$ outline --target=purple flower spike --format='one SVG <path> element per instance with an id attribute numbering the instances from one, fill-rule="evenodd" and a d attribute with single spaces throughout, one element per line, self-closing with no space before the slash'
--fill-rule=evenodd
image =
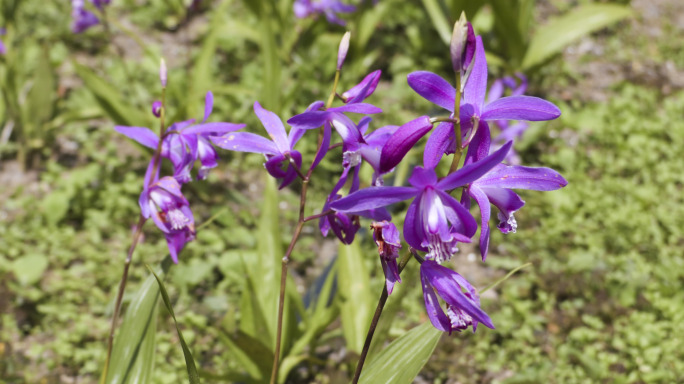
<path id="1" fill-rule="evenodd" d="M 265 167 L 274 178 L 281 179 L 280 190 L 290 184 L 297 176 L 296 170 L 289 159 L 293 159 L 297 168 L 301 168 L 302 158 L 300 153 L 293 148 L 301 135 L 295 133 L 288 136 L 281 120 L 276 114 L 263 108 L 259 103 L 254 102 L 254 111 L 273 141 L 249 132 L 234 132 L 218 137 L 210 137 L 214 144 L 224 149 L 235 151 L 258 153 L 264 154 L 266 158 Z"/>
<path id="2" fill-rule="evenodd" d="M 145 188 L 141 194 L 139 202 L 142 214 L 146 218 L 152 218 L 156 225 L 164 234 L 166 238 L 172 260 L 178 264 L 178 254 L 185 244 L 195 238 L 195 234 L 194 219 L 188 202 L 181 192 L 180 185 L 174 178 L 166 176 L 153 183 L 149 188 Z"/>
<path id="3" fill-rule="evenodd" d="M 354 212 L 384 207 L 413 197 L 413 200 L 408 209 L 404 225 L 404 238 L 414 248 L 428 253 L 427 258 L 440 262 L 447 260 L 456 252 L 456 242 L 469 242 L 477 229 L 477 224 L 468 210 L 446 192 L 474 182 L 503 161 L 513 142 L 509 142 L 496 152 L 474 163 L 466 165 L 457 171 L 438 181 L 434 169 L 415 168 L 409 180 L 412 187 L 373 187 L 360 190 L 330 204 L 331 208 L 339 212 Z"/>
<path id="4" fill-rule="evenodd" d="M 376 243 L 380 257 L 383 270 L 386 280 L 386 285 L 388 296 L 392 293 L 394 285 L 401 282 L 398 269 L 397 260 L 401 246 L 401 242 L 397 228 L 393 223 L 386 221 L 372 223 L 370 227 L 373 231 L 373 237 Z"/>
<path id="5" fill-rule="evenodd" d="M 428 116 L 422 116 L 401 126 L 386 142 L 382 149 L 379 169 L 382 174 L 388 172 L 401 162 L 401 161 L 414 145 L 428 132 L 432 129 L 433 125 Z"/>
<path id="6" fill-rule="evenodd" d="M 71 14 L 72 18 L 71 29 L 73 33 L 81 33 L 91 27 L 95 25 L 99 24 L 99 19 L 91 12 L 84 9 L 84 0 L 72 0 L 72 10 Z"/>
<path id="7" fill-rule="evenodd" d="M 495 328 L 489 316 L 480 308 L 479 296 L 476 289 L 464 278 L 459 274 L 450 269 L 440 265 L 436 261 L 426 260 L 421 264 L 420 271 L 424 297 L 427 313 L 434 327 L 444 332 L 462 331 L 471 325 L 474 333 L 479 322 L 491 329 Z M 446 302 L 446 314 L 440 306 L 438 296 Z"/>

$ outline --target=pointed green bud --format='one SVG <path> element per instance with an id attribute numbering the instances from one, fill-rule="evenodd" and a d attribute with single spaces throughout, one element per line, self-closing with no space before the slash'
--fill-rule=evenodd
<path id="1" fill-rule="evenodd" d="M 455 23 L 450 44 L 450 51 L 453 69 L 457 73 L 461 72 L 464 65 L 463 61 L 464 59 L 464 53 L 468 35 L 468 22 L 466 18 L 465 12 L 462 12 L 459 20 Z"/>

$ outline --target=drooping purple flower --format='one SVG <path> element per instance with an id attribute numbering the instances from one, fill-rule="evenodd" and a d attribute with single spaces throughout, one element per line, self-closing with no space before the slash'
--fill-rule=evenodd
<path id="1" fill-rule="evenodd" d="M 535 97 L 518 95 L 500 98 L 485 105 L 485 99 L 487 83 L 487 66 L 484 48 L 481 37 L 476 36 L 476 50 L 472 71 L 464 87 L 463 98 L 460 108 L 460 115 L 462 131 L 465 136 L 469 130 L 479 126 L 479 121 L 512 120 L 538 121 L 551 120 L 557 118 L 561 112 L 555 105 L 545 100 Z M 412 89 L 424 98 L 453 113 L 456 93 L 454 87 L 441 77 L 433 73 L 425 71 L 409 73 L 408 82 Z M 436 166 L 444 153 L 453 153 L 455 149 L 455 141 L 452 123 L 442 123 L 434 130 L 427 143 L 424 158 L 425 167 L 432 167 Z"/>
<path id="2" fill-rule="evenodd" d="M 440 262 L 449 259 L 457 251 L 456 242 L 468 242 L 478 229 L 475 220 L 469 212 L 447 192 L 475 181 L 502 161 L 513 143 L 508 143 L 498 151 L 477 162 L 467 165 L 439 181 L 433 168 L 416 167 L 408 181 L 413 187 L 373 187 L 360 190 L 330 204 L 331 209 L 341 212 L 359 211 L 383 207 L 405 200 L 413 198 L 406 215 L 404 226 L 404 238 L 414 248 L 428 253 L 426 258 Z"/>
<path id="3" fill-rule="evenodd" d="M 499 164 L 468 186 L 464 198 L 472 197 L 480 207 L 481 230 L 479 243 L 482 259 L 485 260 L 488 252 L 490 230 L 489 225 L 491 203 L 499 209 L 498 217 L 500 221 L 498 227 L 502 233 L 516 232 L 517 223 L 513 214 L 526 203 L 511 189 L 524 189 L 540 191 L 550 191 L 559 189 L 567 185 L 567 181 L 557 172 L 549 168 L 537 168 Z M 489 154 L 490 149 L 489 134 L 489 128 L 483 122 L 479 123 L 484 125 L 476 132 L 466 155 L 465 164 L 475 163 Z"/>
<path id="4" fill-rule="evenodd" d="M 265 167 L 269 174 L 275 178 L 283 180 L 278 188 L 282 189 L 294 181 L 297 176 L 297 170 L 293 167 L 301 168 L 302 162 L 302 155 L 294 149 L 296 142 L 301 138 L 302 132 L 294 127 L 288 135 L 282 122 L 276 114 L 261 107 L 260 103 L 254 102 L 254 111 L 273 141 L 249 132 L 234 132 L 218 137 L 211 138 L 215 145 L 228 150 L 264 154 L 266 158 Z M 291 158 L 295 164 L 290 163 Z"/>
<path id="5" fill-rule="evenodd" d="M 338 17 L 337 13 L 348 13 L 356 11 L 356 7 L 352 5 L 346 4 L 339 0 L 320 0 L 316 1 L 310 0 L 295 0 L 293 7 L 294 13 L 297 18 L 316 17 L 321 14 L 325 15 L 328 22 L 344 26 L 347 23 L 342 19 Z"/>
<path id="6" fill-rule="evenodd" d="M 494 330 L 494 325 L 489 317 L 480 307 L 479 296 L 476 289 L 464 278 L 458 273 L 431 260 L 426 260 L 421 264 L 420 271 L 424 297 L 427 313 L 434 327 L 444 332 L 462 331 L 471 325 L 474 333 L 479 322 Z M 446 312 L 441 308 L 438 296 L 446 302 Z"/>
<path id="7" fill-rule="evenodd" d="M 142 214 L 147 219 L 151 218 L 157 226 L 165 235 L 171 257 L 174 262 L 178 264 L 178 252 L 180 252 L 186 243 L 194 239 L 195 235 L 194 219 L 188 202 L 181 192 L 180 184 L 172 177 L 166 176 L 145 187 L 140 197 L 139 202 Z"/>
<path id="8" fill-rule="evenodd" d="M 161 115 L 161 111 L 162 105 L 161 101 L 154 101 L 152 105 L 152 112 L 155 117 L 160 117 Z"/>
<path id="9" fill-rule="evenodd" d="M 351 244 L 360 228 L 360 216 L 365 217 L 377 221 L 391 220 L 391 216 L 386 209 L 382 207 L 355 211 L 341 212 L 334 211 L 322 217 L 319 222 L 319 228 L 323 236 L 327 236 L 331 229 L 336 237 L 345 244 Z M 348 179 L 350 171 L 354 171 L 349 192 L 351 194 L 359 190 L 360 183 L 359 176 L 360 166 L 352 166 L 348 164 L 343 167 L 343 173 L 326 200 L 322 210 L 324 212 L 330 210 L 330 204 L 342 198 L 339 192 L 346 183 Z"/>
<path id="10" fill-rule="evenodd" d="M 95 14 L 85 9 L 85 0 L 71 0 L 72 8 L 72 21 L 71 28 L 73 33 L 80 33 L 93 26 L 99 24 L 99 20 Z M 90 0 L 91 3 L 95 5 L 98 9 L 102 10 L 104 6 L 109 4 L 111 0 Z"/>
<path id="11" fill-rule="evenodd" d="M 373 237 L 378 249 L 382 266 L 386 281 L 386 285 L 388 296 L 392 293 L 394 285 L 398 282 L 401 282 L 398 269 L 397 260 L 401 246 L 401 241 L 399 236 L 399 232 L 394 224 L 388 221 L 383 221 L 379 222 L 373 222 L 370 227 L 373 231 Z"/>
<path id="12" fill-rule="evenodd" d="M 179 182 L 184 183 L 192 180 L 190 172 L 195 162 L 199 159 L 201 166 L 197 174 L 199 179 L 206 178 L 208 170 L 216 166 L 218 157 L 217 153 L 210 143 L 210 139 L 245 127 L 245 124 L 237 124 L 221 122 L 207 122 L 213 107 L 213 94 L 208 91 L 205 101 L 205 110 L 204 119 L 201 124 L 196 124 L 194 119 L 184 121 L 172 124 L 166 131 L 162 144 L 161 155 L 171 161 L 174 167 L 174 176 Z M 158 136 L 148 128 L 141 127 L 115 126 L 115 130 L 149 148 L 156 149 L 159 142 Z M 153 114 L 156 106 L 153 103 Z"/>

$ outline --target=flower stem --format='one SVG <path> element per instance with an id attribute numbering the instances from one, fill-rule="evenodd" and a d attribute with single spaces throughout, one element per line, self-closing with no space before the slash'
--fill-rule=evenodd
<path id="1" fill-rule="evenodd" d="M 282 260 L 281 267 L 281 275 L 278 313 L 277 326 L 276 343 L 270 383 L 273 384 L 277 383 L 277 379 L 279 370 L 282 335 L 283 316 L 284 310 L 285 293 L 287 280 L 287 267 L 295 245 L 298 240 L 304 225 L 306 221 L 305 212 L 307 192 L 310 178 L 313 171 L 311 167 L 304 177 L 302 183 L 302 188 L 300 196 L 300 201 L 299 218 L 290 243 Z"/>
<path id="2" fill-rule="evenodd" d="M 383 290 L 378 301 L 374 315 L 369 328 L 359 360 L 354 375 L 352 382 L 353 384 L 357 384 L 360 378 L 361 372 L 367 356 L 375 330 L 377 327 L 378 323 L 386 302 L 388 298 L 388 294 L 386 285 L 383 285 Z M 410 259 L 412 254 L 408 251 L 404 256 L 400 262 L 398 269 L 399 273 L 401 273 Z"/>
<path id="3" fill-rule="evenodd" d="M 125 261 L 124 268 L 115 304 L 114 312 L 112 318 L 110 332 L 108 340 L 107 356 L 102 376 L 102 382 L 106 381 L 113 345 L 114 335 L 119 314 L 126 284 L 130 265 L 134 251 L 139 241 L 143 226 L 146 220 L 141 214 L 140 216 L 133 237 L 131 246 L 130 247 Z"/>
<path id="4" fill-rule="evenodd" d="M 334 82 L 333 84 L 333 88 L 329 97 L 326 104 L 326 108 L 330 108 L 332 105 L 336 95 L 336 90 L 339 82 L 340 76 L 340 70 L 337 70 L 335 74 Z"/>

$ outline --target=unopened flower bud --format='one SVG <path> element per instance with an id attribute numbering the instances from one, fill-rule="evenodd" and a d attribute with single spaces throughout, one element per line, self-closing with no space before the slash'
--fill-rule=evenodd
<path id="1" fill-rule="evenodd" d="M 160 117 L 161 115 L 162 104 L 161 101 L 154 101 L 152 105 L 152 112 L 155 117 Z"/>
<path id="2" fill-rule="evenodd" d="M 163 87 L 165 88 L 167 84 L 167 70 L 165 62 L 165 61 L 162 57 L 160 64 L 160 80 Z"/>
<path id="3" fill-rule="evenodd" d="M 350 33 L 348 30 L 344 35 L 340 43 L 338 51 L 337 68 L 338 71 L 341 70 L 342 64 L 344 63 L 346 56 L 348 52 L 350 40 Z"/>
<path id="4" fill-rule="evenodd" d="M 450 45 L 450 51 L 453 69 L 456 73 L 461 72 L 464 65 L 464 54 L 467 40 L 468 30 L 468 22 L 465 15 L 465 12 L 462 12 L 460 18 L 454 25 Z"/>

